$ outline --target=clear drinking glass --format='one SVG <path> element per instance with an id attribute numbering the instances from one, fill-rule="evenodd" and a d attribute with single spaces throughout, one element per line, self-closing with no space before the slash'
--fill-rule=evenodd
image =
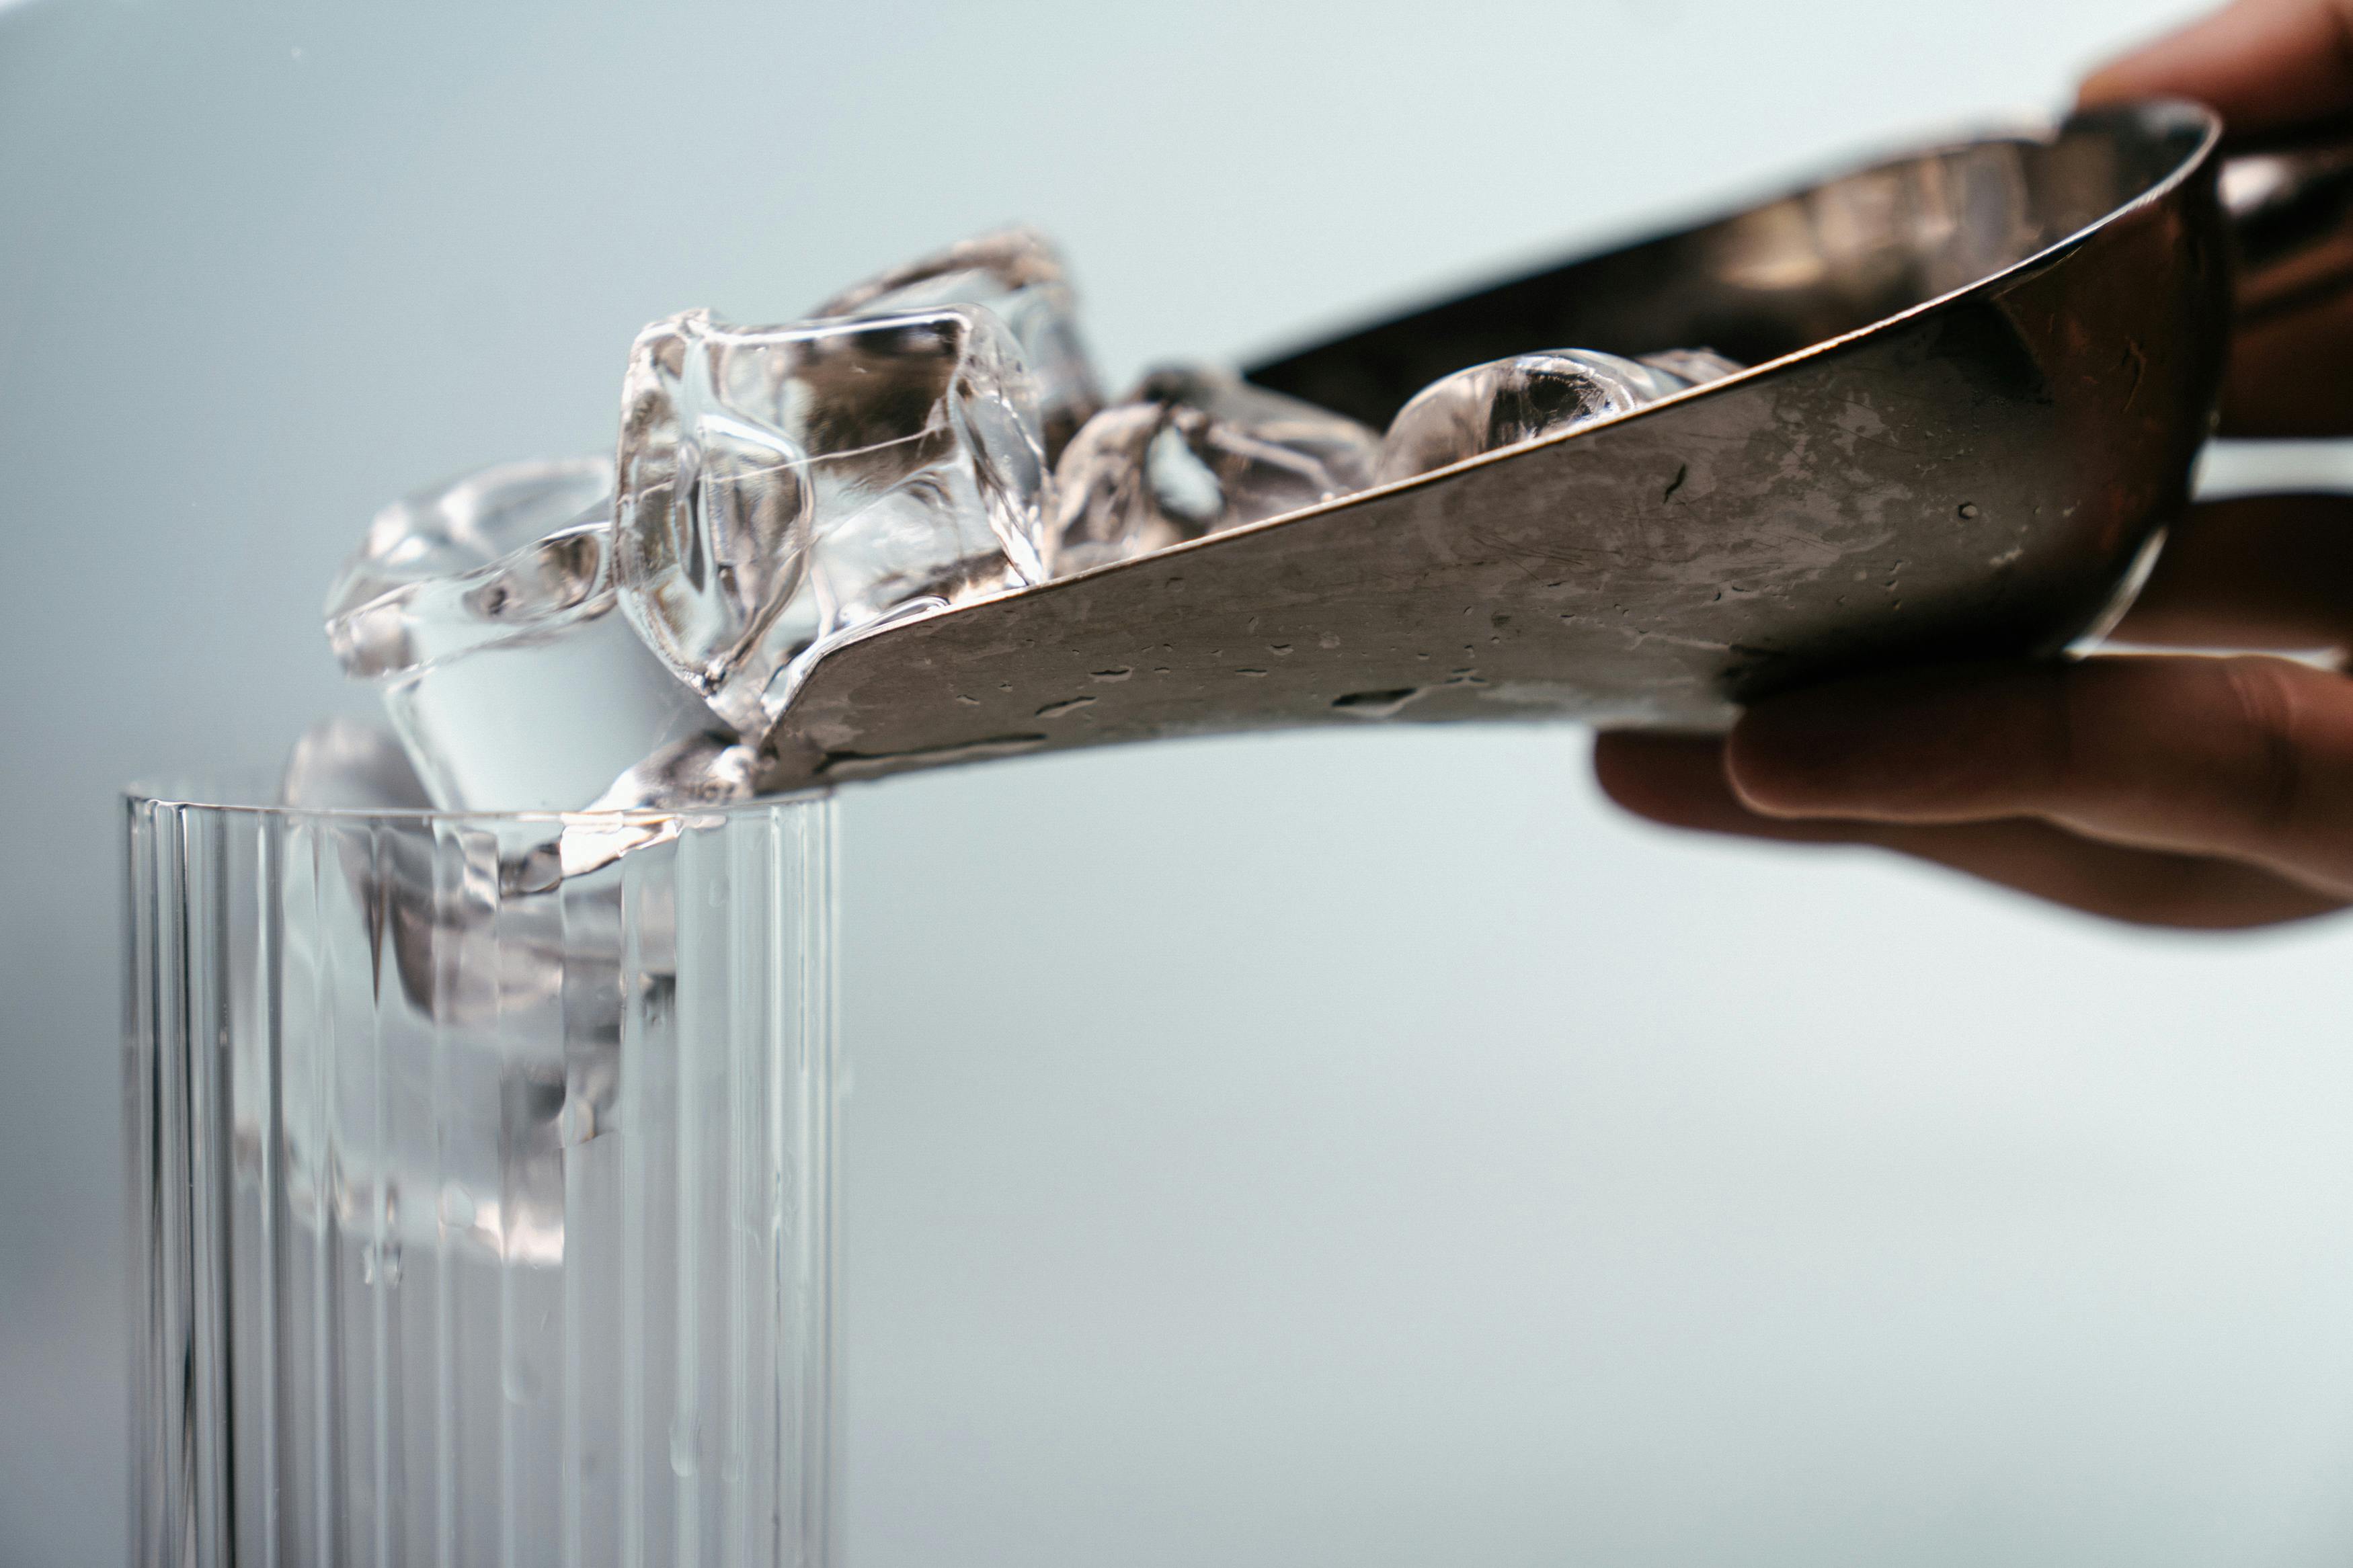
<path id="1" fill-rule="evenodd" d="M 128 799 L 128 1091 L 137 1260 L 135 1542 L 142 1565 L 824 1564 L 835 1558 L 836 1406 L 832 809 L 821 797 L 627 816 L 345 812 L 220 805 L 151 791 Z"/>

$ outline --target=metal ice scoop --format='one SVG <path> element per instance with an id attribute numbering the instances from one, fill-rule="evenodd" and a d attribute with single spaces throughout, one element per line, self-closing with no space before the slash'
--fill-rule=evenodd
<path id="1" fill-rule="evenodd" d="M 1256 366 L 1249 378 L 1380 426 L 1420 386 L 1461 367 L 1530 350 L 1573 345 L 1626 354 L 1705 344 L 1755 368 L 1629 414 L 1284 516 L 881 630 L 824 655 L 774 732 L 767 785 L 783 788 L 974 759 L 1174 735 L 1365 721 L 1568 719 L 1688 728 L 1723 727 L 1744 700 L 1786 684 L 1894 661 L 2052 653 L 2101 622 L 2185 499 L 2191 462 L 2211 427 L 2232 311 L 2232 247 L 2246 245 L 2240 303 L 2278 309 L 2353 279 L 2343 235 L 2350 158 L 2315 153 L 2231 162 L 2226 217 L 2216 118 L 2189 104 L 2147 103 L 1915 153 L 1834 178 L 1724 219 L 1484 289 Z"/>

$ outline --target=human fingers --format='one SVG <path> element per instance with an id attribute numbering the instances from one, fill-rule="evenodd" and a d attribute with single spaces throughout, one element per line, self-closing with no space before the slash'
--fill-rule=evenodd
<path id="1" fill-rule="evenodd" d="M 1662 825 L 1694 830 L 1795 842 L 1854 843 L 1858 827 L 1866 825 L 1763 816 L 1739 801 L 1726 777 L 1722 737 L 1622 731 L 1598 733 L 1593 751 L 1593 766 L 1599 787 L 1620 807 Z"/>
<path id="2" fill-rule="evenodd" d="M 1727 776 L 1743 803 L 1765 816 L 1927 825 L 2033 817 L 2111 844 L 2244 860 L 2332 897 L 2353 897 L 2353 680 L 2288 660 L 2243 657 L 2096 658 L 2073 663 L 1963 666 L 1896 672 L 1791 693 L 1754 707 L 1733 731 L 1726 747 Z"/>
<path id="3" fill-rule="evenodd" d="M 1597 736 L 1593 764 L 1603 790 L 1622 808 L 1662 825 L 1693 830 L 1776 840 L 1864 846 L 1891 850 L 2080 911 L 2137 924 L 2206 930 L 2242 929 L 2316 916 L 2340 907 L 2340 901 L 2246 864 L 2217 858 L 2139 850 L 2086 839 L 2046 823 L 2027 819 L 1926 826 L 1767 817 L 1750 809 L 1735 795 L 1725 773 L 1719 741 L 1622 732 Z"/>
<path id="4" fill-rule="evenodd" d="M 2175 525 L 2153 573 L 2116 636 L 2125 641 L 2189 647 L 2295 650 L 2353 647 L 2353 496 L 2295 495 L 2252 498 L 2211 503 L 2194 509 Z"/>
<path id="5" fill-rule="evenodd" d="M 2348 292 L 2241 326 L 2234 334 L 2221 400 L 2221 434 L 2260 437 L 2332 437 L 2353 433 L 2353 294 Z"/>
<path id="6" fill-rule="evenodd" d="M 2087 106 L 2149 97 L 2185 97 L 2207 103 L 2221 113 L 2234 133 L 2261 132 L 2353 110 L 2353 0 L 2239 0 L 2094 70 L 2082 84 L 2078 100 Z"/>

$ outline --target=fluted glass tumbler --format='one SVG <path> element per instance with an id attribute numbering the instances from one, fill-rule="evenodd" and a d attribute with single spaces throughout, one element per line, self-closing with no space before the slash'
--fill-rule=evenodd
<path id="1" fill-rule="evenodd" d="M 833 1561 L 836 1394 L 832 809 L 822 798 L 617 816 L 331 812 L 213 805 L 147 792 L 128 800 L 128 1107 L 137 1256 L 135 1551 L 142 1565 L 822 1565 Z"/>

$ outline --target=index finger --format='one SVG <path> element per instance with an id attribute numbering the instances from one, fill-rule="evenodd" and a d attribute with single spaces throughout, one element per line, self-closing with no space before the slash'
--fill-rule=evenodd
<path id="1" fill-rule="evenodd" d="M 2188 97 L 2215 108 L 2236 134 L 2280 128 L 2353 110 L 2353 0 L 2239 0 L 2094 71 L 2082 83 L 2078 102 L 2087 106 L 2147 97 Z"/>
<path id="2" fill-rule="evenodd" d="M 2309 652 L 2325 648 L 2353 650 L 2353 496 L 2292 494 L 2242 498 L 2198 505 L 2175 524 L 2144 589 L 2114 635 L 2124 641 L 2197 648 Z"/>
<path id="3" fill-rule="evenodd" d="M 2113 845 L 2246 861 L 2340 901 L 2353 900 L 2353 681 L 2278 658 L 2168 657 L 1894 670 L 1777 696 L 1748 710 L 1725 744 L 1726 776 L 1744 805 L 1766 816 L 1935 826 L 2030 816 Z"/>

